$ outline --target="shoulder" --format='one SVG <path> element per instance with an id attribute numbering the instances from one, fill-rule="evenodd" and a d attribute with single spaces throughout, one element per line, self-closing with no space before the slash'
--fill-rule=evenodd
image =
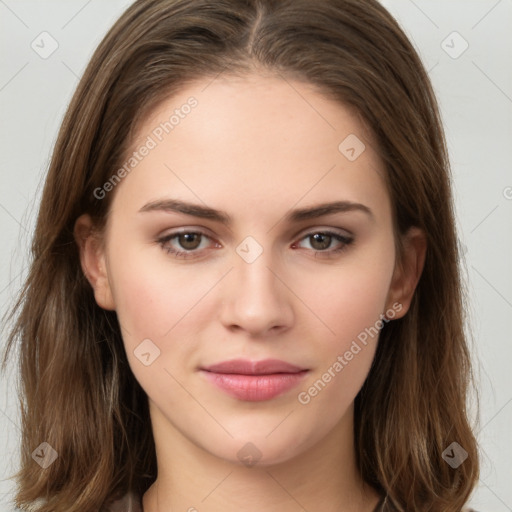
<path id="1" fill-rule="evenodd" d="M 142 512 L 142 496 L 130 491 L 126 494 L 120 499 L 111 504 L 107 510 L 109 512 Z"/>

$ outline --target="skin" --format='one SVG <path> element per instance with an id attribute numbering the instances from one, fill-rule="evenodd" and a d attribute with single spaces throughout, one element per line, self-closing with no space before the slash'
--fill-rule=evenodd
<path id="1" fill-rule="evenodd" d="M 307 390 L 347 351 L 360 333 L 375 324 L 390 307 L 398 318 L 406 314 L 423 266 L 426 240 L 420 229 L 412 228 L 405 238 L 402 264 L 397 263 L 390 200 L 383 178 L 384 166 L 372 148 L 376 146 L 352 109 L 326 98 L 309 84 L 259 74 L 242 77 L 224 76 L 187 85 L 180 93 L 161 104 L 139 127 L 134 151 L 156 127 L 193 95 L 199 103 L 115 188 L 105 233 L 95 235 L 89 215 L 80 216 L 74 228 L 84 270 L 100 307 L 118 312 L 127 356 L 134 375 L 148 395 L 158 463 L 158 478 L 143 497 L 144 511 L 193 510 L 213 512 L 317 510 L 351 512 L 372 511 L 381 497 L 357 475 L 353 434 L 353 402 L 369 372 L 377 344 L 376 335 L 306 405 L 298 402 L 298 393 Z M 209 383 L 197 368 L 237 357 L 254 360 L 277 358 L 311 370 L 301 385 L 269 401 L 251 402 L 233 398 Z M 178 199 L 225 211 L 233 218 L 230 226 L 215 221 L 167 211 L 138 211 L 147 203 L 168 198 Z M 342 199 L 367 206 L 373 215 L 358 210 L 336 213 L 291 224 L 284 219 L 290 210 Z M 157 240 L 179 228 L 204 231 L 205 235 L 182 246 L 176 237 L 165 246 L 196 253 L 184 260 L 168 253 Z M 349 161 L 337 148 L 349 134 L 355 134 L 367 147 L 355 161 Z M 133 352 L 147 338 L 160 350 L 160 355 L 146 367 Z M 250 264 L 235 250 L 250 235 L 264 251 Z M 338 253 L 331 252 L 344 245 L 334 238 L 318 242 L 311 236 L 328 229 L 355 240 Z M 254 466 L 245 465 L 236 454 L 249 443 L 255 445 L 261 456 Z"/>

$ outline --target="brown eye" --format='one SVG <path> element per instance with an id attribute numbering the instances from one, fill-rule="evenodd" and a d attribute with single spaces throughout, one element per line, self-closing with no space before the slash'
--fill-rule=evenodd
<path id="1" fill-rule="evenodd" d="M 339 233 L 328 231 L 317 231 L 305 235 L 301 240 L 308 240 L 312 251 L 317 255 L 324 255 L 328 256 L 342 251 L 355 240 L 353 237 L 343 235 Z M 337 242 L 338 247 L 332 248 L 333 242 Z"/>
<path id="2" fill-rule="evenodd" d="M 177 239 L 180 246 L 184 249 L 188 250 L 192 250 L 197 249 L 200 244 L 202 234 L 198 233 L 192 232 L 190 233 L 184 233 L 177 235 Z"/>
<path id="3" fill-rule="evenodd" d="M 316 250 L 323 251 L 327 249 L 331 245 L 332 238 L 329 234 L 319 233 L 314 234 L 309 236 L 312 241 L 311 246 Z"/>
<path id="4" fill-rule="evenodd" d="M 182 231 L 169 234 L 157 240 L 163 249 L 168 253 L 173 255 L 178 258 L 194 258 L 200 255 L 205 247 L 200 247 L 203 240 L 208 240 L 211 238 L 204 233 L 195 231 Z"/>

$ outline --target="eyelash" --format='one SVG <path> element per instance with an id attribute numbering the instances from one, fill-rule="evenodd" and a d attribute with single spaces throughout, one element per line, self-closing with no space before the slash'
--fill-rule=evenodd
<path id="1" fill-rule="evenodd" d="M 187 259 L 194 258 L 193 254 L 198 251 L 197 249 L 185 251 L 176 250 L 171 248 L 166 244 L 180 235 L 189 234 L 200 235 L 203 237 L 210 238 L 205 232 L 189 230 L 171 233 L 160 238 L 157 241 L 165 252 L 169 254 L 173 254 L 175 258 Z M 301 241 L 316 234 L 320 234 L 330 236 L 344 245 L 337 249 L 325 250 L 321 251 L 313 250 L 315 257 L 318 255 L 326 255 L 327 257 L 331 257 L 344 251 L 348 246 L 354 242 L 354 238 L 342 235 L 333 231 L 325 230 L 319 230 L 310 232 L 304 235 L 300 240 Z"/>

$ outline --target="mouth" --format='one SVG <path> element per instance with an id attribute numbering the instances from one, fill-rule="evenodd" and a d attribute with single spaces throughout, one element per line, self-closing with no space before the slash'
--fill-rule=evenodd
<path id="1" fill-rule="evenodd" d="M 289 391 L 302 381 L 309 370 L 277 359 L 269 359 L 258 361 L 252 361 L 240 359 L 235 359 L 200 368 L 201 372 L 207 380 L 222 391 L 235 398 L 245 401 L 263 401 L 272 399 Z"/>

